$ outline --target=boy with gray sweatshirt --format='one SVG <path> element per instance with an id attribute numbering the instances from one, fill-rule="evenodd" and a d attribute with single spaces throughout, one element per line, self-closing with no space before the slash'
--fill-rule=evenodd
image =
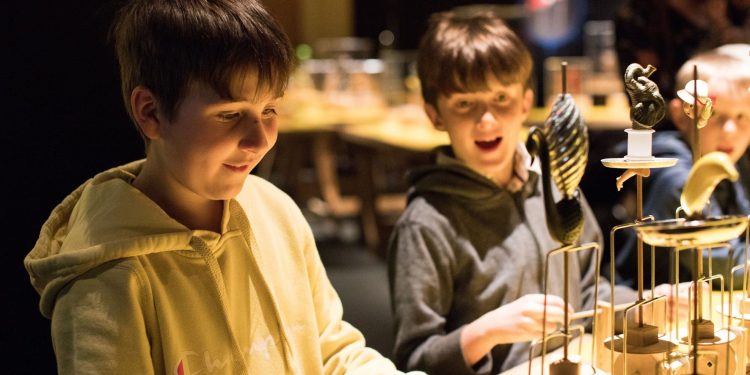
<path id="1" fill-rule="evenodd" d="M 436 164 L 411 171 L 408 207 L 397 223 L 389 245 L 389 275 L 396 330 L 394 358 L 400 368 L 420 369 L 432 374 L 495 374 L 528 360 L 529 340 L 541 337 L 544 306 L 543 269 L 547 252 L 562 246 L 551 237 L 546 224 L 540 172 L 520 142 L 520 132 L 532 106 L 533 94 L 529 86 L 533 60 L 521 40 L 493 13 L 483 13 L 467 16 L 446 12 L 433 15 L 419 49 L 418 70 L 427 115 L 435 127 L 449 134 L 451 145 L 437 149 Z M 596 261 L 593 251 L 582 251 L 570 256 L 570 298 L 568 307 L 562 300 L 563 282 L 561 272 L 550 272 L 547 302 L 547 333 L 563 321 L 565 309 L 579 310 L 593 307 Z M 581 242 L 601 242 L 602 235 L 590 208 L 583 198 L 584 227 Z M 609 299 L 609 283 L 601 278 L 599 299 Z M 551 270 L 562 270 L 562 257 L 552 257 Z M 626 289 L 621 294 L 633 298 L 632 290 Z"/>

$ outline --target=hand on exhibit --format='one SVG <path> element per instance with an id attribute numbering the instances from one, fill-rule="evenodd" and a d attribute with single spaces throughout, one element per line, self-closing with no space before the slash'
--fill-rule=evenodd
<path id="1" fill-rule="evenodd" d="M 541 294 L 529 294 L 487 313 L 478 320 L 483 322 L 486 330 L 494 337 L 497 344 L 526 341 L 541 338 L 543 329 L 544 311 L 544 302 L 545 296 Z M 565 304 L 561 297 L 553 295 L 547 295 L 546 332 L 550 333 L 564 322 Z M 574 311 L 569 307 L 569 315 Z"/>
<path id="2" fill-rule="evenodd" d="M 541 294 L 529 294 L 489 312 L 463 328 L 460 339 L 464 357 L 468 365 L 474 365 L 496 345 L 534 340 L 542 337 L 545 301 L 545 296 Z M 546 304 L 546 332 L 550 333 L 564 322 L 565 304 L 561 297 L 548 294 Z M 573 313 L 572 309 L 568 307 L 569 314 Z"/>

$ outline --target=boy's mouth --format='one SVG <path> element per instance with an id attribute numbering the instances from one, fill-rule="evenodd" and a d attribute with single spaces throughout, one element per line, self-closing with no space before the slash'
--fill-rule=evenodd
<path id="1" fill-rule="evenodd" d="M 496 137 L 495 139 L 486 141 L 477 140 L 475 143 L 481 150 L 487 151 L 492 150 L 498 147 L 502 141 L 502 137 Z"/>
<path id="2" fill-rule="evenodd" d="M 239 173 L 245 173 L 249 172 L 250 166 L 249 164 L 238 165 L 224 164 L 223 164 L 225 167 L 231 171 Z"/>
<path id="3" fill-rule="evenodd" d="M 723 152 L 729 155 L 731 155 L 733 151 L 733 148 L 729 147 L 719 147 L 717 151 Z"/>

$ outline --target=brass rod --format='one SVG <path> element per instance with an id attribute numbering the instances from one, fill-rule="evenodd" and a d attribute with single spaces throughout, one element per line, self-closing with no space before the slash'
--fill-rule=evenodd
<path id="1" fill-rule="evenodd" d="M 643 291 L 644 291 L 643 278 L 643 242 L 639 235 L 637 239 L 637 297 L 639 302 L 644 300 Z M 636 189 L 636 219 L 639 223 L 643 218 L 643 176 L 636 174 L 636 180 L 637 184 Z M 638 323 L 639 328 L 643 326 L 643 310 L 639 306 Z"/>
<path id="2" fill-rule="evenodd" d="M 578 320 L 592 317 L 597 313 L 601 312 L 602 308 L 597 308 L 595 309 L 583 310 L 578 312 L 574 312 L 574 313 L 570 315 L 570 321 L 574 321 Z M 633 305 L 632 301 L 627 303 L 619 304 L 614 306 L 613 311 L 616 312 L 620 312 Z"/>
<path id="3" fill-rule="evenodd" d="M 563 255 L 564 263 L 564 301 L 567 303 L 569 300 L 569 254 L 566 250 Z M 564 332 L 565 336 L 564 355 L 564 359 L 567 360 L 568 358 L 569 330 L 569 315 L 567 306 L 565 306 L 564 311 Z"/>
<path id="4" fill-rule="evenodd" d="M 698 375 L 698 323 L 700 322 L 698 318 L 699 306 L 698 296 L 701 294 L 698 291 L 698 269 L 698 260 L 702 255 L 696 247 L 693 251 L 694 256 L 693 259 L 693 297 L 693 301 L 695 301 L 695 305 L 693 305 L 693 330 L 691 340 L 693 343 L 693 374 Z"/>
<path id="5" fill-rule="evenodd" d="M 693 132 L 692 153 L 693 163 L 694 165 L 701 156 L 700 147 L 700 138 L 698 124 L 698 93 L 697 82 L 698 78 L 697 65 L 693 65 L 693 70 L 693 121 L 692 128 Z"/>

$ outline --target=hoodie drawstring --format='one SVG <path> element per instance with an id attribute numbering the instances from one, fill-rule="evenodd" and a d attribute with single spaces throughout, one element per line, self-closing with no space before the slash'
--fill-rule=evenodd
<path id="1" fill-rule="evenodd" d="M 267 281 L 263 276 L 257 258 L 259 247 L 254 236 L 248 219 L 242 207 L 234 200 L 230 200 L 230 216 L 240 221 L 240 229 L 243 237 L 250 250 L 250 257 L 257 273 L 269 294 L 273 308 L 278 319 L 277 325 L 280 335 L 280 340 L 282 344 L 282 348 L 285 361 L 284 361 L 287 373 L 290 369 L 289 366 L 295 367 L 294 364 L 291 346 L 288 341 L 288 335 L 286 329 L 286 325 L 281 321 L 282 317 L 280 310 L 276 301 L 273 297 L 273 293 Z M 290 373 L 299 373 L 298 368 L 292 368 Z"/>
<path id="2" fill-rule="evenodd" d="M 208 267 L 221 305 L 221 310 L 223 314 L 228 334 L 231 338 L 235 354 L 240 360 L 239 369 L 242 374 L 249 374 L 248 365 L 232 328 L 228 308 L 223 278 L 217 261 L 206 242 L 197 237 L 192 237 L 190 241 L 190 246 L 202 256 Z M 234 361 L 235 365 L 238 362 Z"/>

